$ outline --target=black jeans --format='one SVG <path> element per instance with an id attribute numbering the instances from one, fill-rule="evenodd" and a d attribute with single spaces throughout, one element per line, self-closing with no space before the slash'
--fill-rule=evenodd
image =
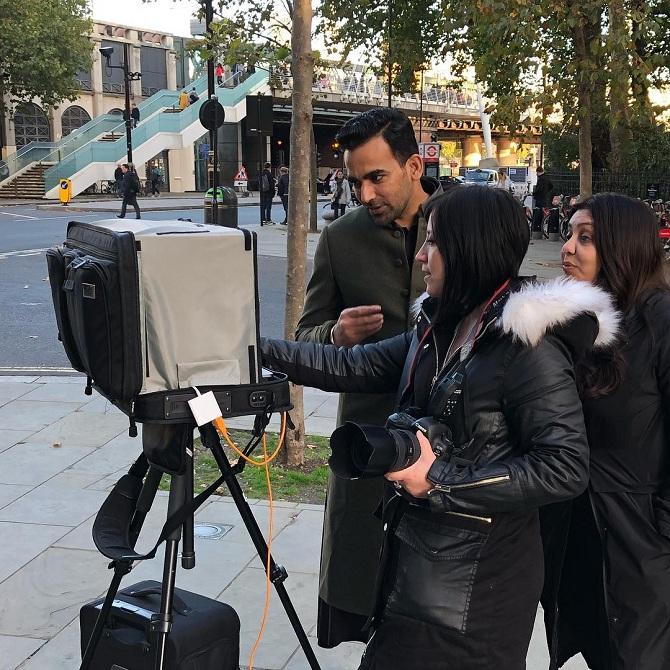
<path id="1" fill-rule="evenodd" d="M 261 193 L 260 199 L 261 209 L 261 217 L 263 221 L 271 221 L 271 213 L 273 197 L 272 193 Z"/>
<path id="2" fill-rule="evenodd" d="M 284 221 L 287 221 L 288 213 L 288 195 L 281 195 L 280 197 L 285 212 Z"/>
<path id="3" fill-rule="evenodd" d="M 331 209 L 332 207 L 334 213 L 334 217 L 333 220 L 334 220 L 345 214 L 346 206 L 346 204 L 331 203 Z"/>
<path id="4" fill-rule="evenodd" d="M 160 192 L 159 187 L 159 182 L 156 180 L 152 180 L 151 183 L 151 195 L 158 194 L 159 196 Z"/>
<path id="5" fill-rule="evenodd" d="M 136 214 L 136 218 L 140 218 L 141 214 L 139 206 L 137 202 L 137 194 L 124 194 L 120 216 L 125 217 L 128 204 L 134 207 Z"/>

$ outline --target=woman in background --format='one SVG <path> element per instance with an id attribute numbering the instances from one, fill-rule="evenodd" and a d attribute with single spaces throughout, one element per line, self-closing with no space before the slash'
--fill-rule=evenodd
<path id="1" fill-rule="evenodd" d="M 546 508 L 542 511 L 547 577 L 543 598 L 553 669 L 580 652 L 592 670 L 657 670 L 670 667 L 670 394 L 670 294 L 663 278 L 662 255 L 655 215 L 643 202 L 621 195 L 602 192 L 577 205 L 570 221 L 571 235 L 560 252 L 565 275 L 605 289 L 625 316 L 615 345 L 607 350 L 592 351 L 577 365 L 577 380 L 582 398 L 590 448 L 590 483 L 587 491 L 571 503 Z"/>

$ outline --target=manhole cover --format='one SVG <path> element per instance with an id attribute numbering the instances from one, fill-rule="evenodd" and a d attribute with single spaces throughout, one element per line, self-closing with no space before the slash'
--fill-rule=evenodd
<path id="1" fill-rule="evenodd" d="M 200 539 L 215 540 L 219 539 L 226 535 L 233 527 L 233 525 L 212 523 L 196 523 L 194 526 L 194 535 Z"/>

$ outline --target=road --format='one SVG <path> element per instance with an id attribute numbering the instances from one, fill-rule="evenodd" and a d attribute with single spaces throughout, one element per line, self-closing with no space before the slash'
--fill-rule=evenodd
<path id="1" fill-rule="evenodd" d="M 57 336 L 44 254 L 48 247 L 64 242 L 68 220 L 91 221 L 114 217 L 112 214 L 73 212 L 66 214 L 59 210 L 39 210 L 32 206 L 3 206 L 0 199 L 0 343 L 0 368 L 70 367 Z M 261 311 L 261 333 L 268 336 L 283 337 L 286 262 L 284 258 L 263 256 L 258 258 Z M 148 212 L 142 216 L 147 219 L 162 220 L 183 217 L 199 222 L 203 221 L 203 212 L 198 210 Z M 239 225 L 247 227 L 258 223 L 258 207 L 240 207 L 239 212 Z"/>

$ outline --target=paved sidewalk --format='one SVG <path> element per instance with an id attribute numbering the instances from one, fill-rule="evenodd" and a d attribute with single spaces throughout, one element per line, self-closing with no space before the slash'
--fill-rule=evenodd
<path id="1" fill-rule="evenodd" d="M 204 205 L 204 193 L 185 193 L 183 194 L 162 194 L 157 198 L 148 196 L 138 198 L 138 203 L 142 212 L 180 210 L 202 210 Z M 103 212 L 118 212 L 122 198 L 103 198 L 92 200 L 75 198 L 66 208 L 70 211 Z M 238 194 L 237 207 L 259 207 L 259 197 L 257 193 L 250 193 L 246 198 Z M 56 201 L 43 201 L 37 201 L 36 208 L 42 210 L 62 210 L 67 209 Z M 319 195 L 316 200 L 321 203 L 329 201 L 330 197 L 326 195 Z M 275 195 L 273 205 L 281 205 L 281 200 Z M 4 204 L 0 200 L 0 205 Z"/>
<path id="2" fill-rule="evenodd" d="M 96 513 L 109 490 L 140 452 L 140 440 L 127 437 L 127 418 L 101 397 L 83 395 L 83 377 L 0 376 L 0 530 L 3 540 L 0 550 L 0 670 L 71 670 L 79 665 L 78 611 L 82 604 L 104 593 L 111 577 L 106 560 L 96 551 L 91 539 L 91 526 Z M 244 668 L 258 629 L 264 594 L 264 572 L 231 498 L 219 497 L 209 501 L 196 515 L 196 523 L 230 527 L 221 539 L 196 538 L 196 569 L 189 571 L 178 569 L 177 585 L 229 603 L 238 611 L 242 622 L 241 662 Z M 290 575 L 285 585 L 315 648 L 314 634 L 323 507 L 277 502 L 273 550 L 277 562 L 286 566 Z M 256 669 L 302 670 L 308 667 L 279 600 L 273 595 L 268 625 L 255 662 Z M 331 434 L 335 422 L 336 396 L 307 388 L 305 394 L 307 433 Z M 363 647 L 352 642 L 332 650 L 316 649 L 323 670 L 355 670 Z M 140 548 L 148 548 L 165 519 L 167 496 L 160 493 L 145 524 Z M 541 622 L 539 617 L 528 658 L 528 670 L 542 670 L 548 666 Z M 147 578 L 162 579 L 162 554 L 157 559 L 140 564 L 124 581 L 125 586 Z M 267 528 L 268 508 L 265 501 L 249 501 L 262 529 Z M 565 669 L 582 670 L 587 666 L 574 659 Z M 241 419 L 230 423 L 245 427 L 247 420 Z"/>

